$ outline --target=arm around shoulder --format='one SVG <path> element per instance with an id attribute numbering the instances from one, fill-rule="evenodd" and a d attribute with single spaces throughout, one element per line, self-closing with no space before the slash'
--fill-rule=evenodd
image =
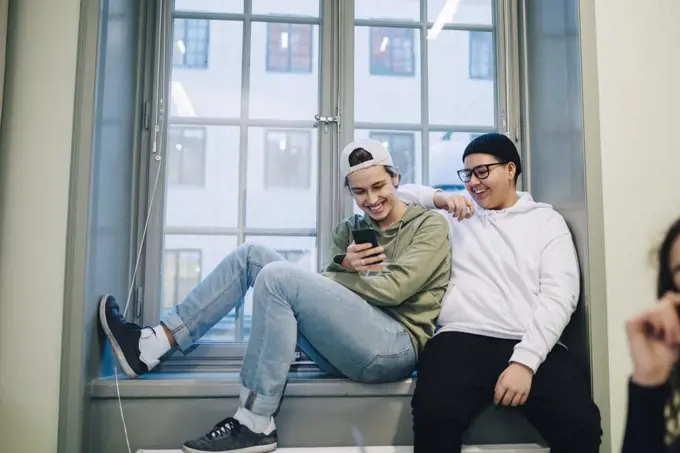
<path id="1" fill-rule="evenodd" d="M 441 190 L 439 190 L 426 186 L 415 184 L 404 184 L 399 187 L 397 191 L 399 198 L 403 201 L 412 204 L 416 204 L 428 209 L 437 209 L 434 203 L 434 195 Z"/>

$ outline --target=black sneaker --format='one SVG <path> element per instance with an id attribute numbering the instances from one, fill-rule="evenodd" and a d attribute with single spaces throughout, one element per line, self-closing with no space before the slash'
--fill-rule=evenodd
<path id="1" fill-rule="evenodd" d="M 140 353 L 139 344 L 142 328 L 134 323 L 127 322 L 120 311 L 119 306 L 114 297 L 110 295 L 105 295 L 100 299 L 99 310 L 99 315 L 100 323 L 111 344 L 117 359 L 125 374 L 131 378 L 135 378 L 148 372 L 149 370 L 146 364 L 140 360 Z"/>
<path id="2" fill-rule="evenodd" d="M 216 424 L 211 431 L 198 439 L 186 442 L 182 448 L 185 453 L 265 453 L 277 450 L 277 434 L 275 429 L 270 425 L 271 432 L 268 434 L 253 432 L 247 427 L 239 423 L 236 419 L 230 417 Z"/>

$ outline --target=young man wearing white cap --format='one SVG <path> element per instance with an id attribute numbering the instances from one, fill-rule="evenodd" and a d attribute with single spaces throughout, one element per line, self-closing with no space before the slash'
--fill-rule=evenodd
<path id="1" fill-rule="evenodd" d="M 125 321 L 114 298 L 106 295 L 100 302 L 100 322 L 125 373 L 133 378 L 152 370 L 172 348 L 187 349 L 236 306 L 249 288 L 253 287 L 253 317 L 251 333 L 241 372 L 241 405 L 235 415 L 219 422 L 206 434 L 183 445 L 184 452 L 270 452 L 277 448 L 277 434 L 273 417 L 282 396 L 296 344 L 325 371 L 365 383 L 393 381 L 412 375 L 419 352 L 434 332 L 434 325 L 450 276 L 450 252 L 447 220 L 441 215 L 418 206 L 408 206 L 397 198 L 399 175 L 387 150 L 381 143 L 373 140 L 359 140 L 348 145 L 341 154 L 341 169 L 346 186 L 365 215 L 349 217 L 334 229 L 331 259 L 320 276 L 285 260 L 274 251 L 259 245 L 243 244 L 229 255 L 157 326 L 144 328 Z M 358 228 L 375 230 L 379 246 L 354 243 L 353 233 Z"/>

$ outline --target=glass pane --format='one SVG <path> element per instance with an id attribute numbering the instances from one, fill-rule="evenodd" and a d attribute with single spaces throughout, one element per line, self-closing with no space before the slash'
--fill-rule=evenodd
<path id="1" fill-rule="evenodd" d="M 285 258 L 300 265 L 304 268 L 312 272 L 316 272 L 318 268 L 317 263 L 317 243 L 315 237 L 268 236 L 249 236 L 245 238 L 247 242 L 266 246 L 276 251 Z M 252 322 L 252 290 L 245 297 L 244 314 L 244 322 L 243 329 L 245 342 L 249 339 Z"/>
<path id="2" fill-rule="evenodd" d="M 430 132 L 430 138 L 429 167 L 429 185 L 449 191 L 464 190 L 464 185 L 459 178 L 457 174 L 458 170 L 463 168 L 462 156 L 465 148 L 470 141 L 481 133 L 455 132 Z"/>
<path id="3" fill-rule="evenodd" d="M 284 1 L 260 0 L 252 0 L 252 10 L 254 14 L 274 14 L 300 16 L 307 16 L 318 17 L 319 14 L 320 0 L 306 0 Z"/>
<path id="4" fill-rule="evenodd" d="M 428 22 L 436 22 L 441 15 L 446 23 L 464 24 L 493 25 L 493 11 L 492 0 L 427 0 Z M 445 9 L 446 3 L 449 3 L 449 7 Z"/>
<path id="5" fill-rule="evenodd" d="M 242 0 L 175 0 L 175 11 L 182 11 L 211 12 L 216 13 L 242 13 L 244 1 Z"/>
<path id="6" fill-rule="evenodd" d="M 370 138 L 380 141 L 386 146 L 392 155 L 395 164 L 398 168 L 401 176 L 401 184 L 414 183 L 422 183 L 422 165 L 421 142 L 421 133 L 416 131 L 398 131 L 376 130 L 355 130 L 355 139 Z M 354 212 L 357 214 L 363 214 L 363 212 L 354 202 Z"/>
<path id="7" fill-rule="evenodd" d="M 429 40 L 428 60 L 429 80 L 429 123 L 483 126 L 495 126 L 495 57 L 491 32 L 443 31 L 433 40 Z"/>
<path id="8" fill-rule="evenodd" d="M 250 227 L 271 228 L 315 228 L 317 216 L 317 129 L 250 128 L 248 138 L 248 160 L 246 206 L 246 225 Z"/>
<path id="9" fill-rule="evenodd" d="M 420 95 L 421 91 L 421 74 L 419 68 L 420 55 L 419 46 L 420 30 L 404 28 L 369 27 L 355 27 L 355 122 L 412 123 L 420 123 L 421 119 Z"/>
<path id="10" fill-rule="evenodd" d="M 162 309 L 164 313 L 168 311 L 178 303 L 179 299 L 176 293 L 176 282 L 178 278 L 177 271 L 177 253 L 173 250 L 166 250 L 163 259 L 163 286 Z"/>
<path id="11" fill-rule="evenodd" d="M 355 17 L 358 19 L 386 19 L 405 20 L 420 21 L 420 0 L 355 0 Z"/>
<path id="12" fill-rule="evenodd" d="M 163 277 L 162 314 L 172 310 L 176 304 L 181 302 L 188 293 L 219 264 L 222 259 L 236 248 L 237 240 L 235 236 L 200 235 L 165 235 L 164 271 Z M 207 334 L 205 339 L 233 340 L 234 336 L 233 328 L 225 328 L 222 321 Z"/>
<path id="13" fill-rule="evenodd" d="M 250 117 L 261 119 L 312 120 L 319 110 L 318 81 L 318 26 L 309 24 L 264 23 L 255 22 L 252 26 L 252 34 L 250 70 Z"/>
<path id="14" fill-rule="evenodd" d="M 166 226 L 197 227 L 237 227 L 238 211 L 239 177 L 239 128 L 230 126 L 191 126 L 169 125 L 168 132 L 166 168 L 167 180 L 166 191 L 165 222 Z"/>
<path id="15" fill-rule="evenodd" d="M 175 19 L 173 35 L 173 62 L 171 92 L 171 116 L 193 117 L 236 118 L 240 117 L 242 49 L 242 22 L 198 19 Z"/>

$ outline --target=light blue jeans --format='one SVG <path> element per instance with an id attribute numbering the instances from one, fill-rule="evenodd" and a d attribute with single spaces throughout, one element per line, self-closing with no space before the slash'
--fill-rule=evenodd
<path id="1" fill-rule="evenodd" d="M 290 365 L 294 357 L 296 344 L 326 372 L 345 376 L 355 381 L 368 383 L 393 381 L 409 376 L 416 367 L 416 353 L 409 335 L 403 326 L 380 309 L 370 304 L 353 292 L 333 281 L 285 260 L 275 252 L 263 246 L 244 244 L 229 255 L 170 313 L 163 317 L 162 322 L 172 333 L 180 349 L 185 350 L 201 337 L 241 301 L 249 288 L 253 287 L 253 309 L 251 333 L 240 376 L 242 384 L 240 399 L 243 406 L 256 413 L 270 415 L 276 411 L 283 393 Z"/>

